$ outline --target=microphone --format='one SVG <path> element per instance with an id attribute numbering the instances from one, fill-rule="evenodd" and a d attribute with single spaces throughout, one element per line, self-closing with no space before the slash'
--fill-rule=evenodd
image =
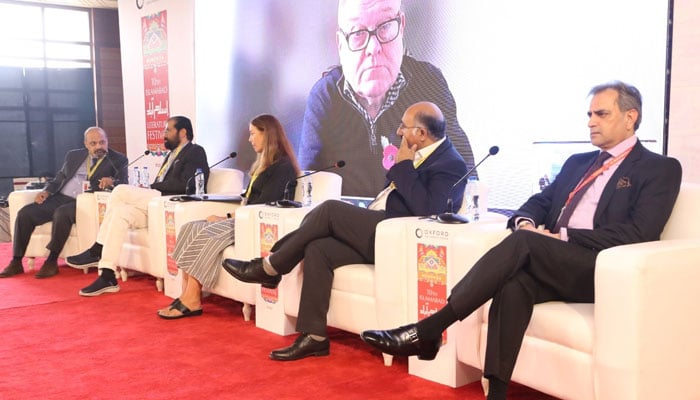
<path id="1" fill-rule="evenodd" d="M 237 156 L 237 152 L 233 151 L 235 152 L 231 152 L 228 156 L 217 162 L 209 167 L 211 169 L 225 161 L 229 159 L 235 158 Z"/>
<path id="2" fill-rule="evenodd" d="M 452 195 L 455 188 L 460 183 L 473 173 L 479 165 L 481 165 L 489 156 L 496 155 L 499 151 L 499 146 L 493 146 L 489 149 L 489 153 L 480 161 L 475 165 L 452 186 L 448 194 L 447 207 L 448 212 L 437 215 L 437 220 L 442 223 L 460 224 L 469 222 L 467 218 L 461 215 L 453 213 L 453 202 Z"/>
<path id="3" fill-rule="evenodd" d="M 292 181 L 288 181 L 286 182 L 283 197 L 283 199 L 276 202 L 273 202 L 269 205 L 273 205 L 282 208 L 299 208 L 303 206 L 300 202 L 289 199 L 290 186 L 295 189 L 296 185 L 296 181 L 299 179 L 304 178 L 322 171 L 325 171 L 336 168 L 343 168 L 346 164 L 344 160 L 340 160 L 332 165 L 324 168 L 307 173 L 297 177 Z M 292 182 L 294 183 L 292 186 Z"/>
<path id="4" fill-rule="evenodd" d="M 129 163 L 128 163 L 127 167 L 129 167 L 131 166 L 139 160 L 145 156 L 150 154 L 151 153 L 150 150 L 145 150 L 144 153 L 131 162 Z"/>

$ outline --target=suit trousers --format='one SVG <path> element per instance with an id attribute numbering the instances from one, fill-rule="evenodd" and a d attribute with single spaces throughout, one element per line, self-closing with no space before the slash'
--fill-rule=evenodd
<path id="1" fill-rule="evenodd" d="M 69 236 L 73 225 L 76 219 L 76 199 L 71 197 L 58 193 L 48 197 L 42 204 L 32 203 L 25 206 L 19 210 L 15 220 L 15 227 L 13 239 L 13 256 L 18 257 L 23 257 L 35 227 L 43 224 L 52 220 L 52 228 L 51 239 L 46 249 L 57 253 L 61 252 Z"/>
<path id="2" fill-rule="evenodd" d="M 562 301 L 588 303 L 594 302 L 594 283 L 595 261 L 599 252 L 530 231 L 518 230 L 507 237 L 478 260 L 471 269 L 452 289 L 448 303 L 461 321 L 490 299 L 493 299 L 488 318 L 488 332 L 484 371 L 484 376 L 488 378 L 495 377 L 504 382 L 510 381 L 520 347 L 535 304 L 551 301 Z"/>
<path id="3" fill-rule="evenodd" d="M 104 268 L 115 270 L 121 253 L 122 246 L 125 241 L 129 229 L 136 229 L 148 227 L 148 205 L 151 199 L 162 195 L 158 190 L 141 188 L 122 184 L 115 187 L 110 197 L 103 221 L 98 232 L 96 242 L 103 245 L 102 254 L 97 268 Z"/>
<path id="4" fill-rule="evenodd" d="M 303 283 L 296 329 L 300 332 L 326 336 L 326 319 L 331 293 L 334 269 L 344 265 L 356 263 L 374 263 L 374 247 L 375 231 L 377 224 L 386 218 L 385 212 L 361 208 L 336 200 L 328 200 L 319 205 L 304 218 L 299 228 L 280 239 L 271 249 L 270 264 L 281 274 L 289 273 L 303 258 Z"/>

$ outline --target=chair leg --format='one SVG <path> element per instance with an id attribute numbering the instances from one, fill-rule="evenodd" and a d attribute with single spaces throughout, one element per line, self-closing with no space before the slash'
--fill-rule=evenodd
<path id="1" fill-rule="evenodd" d="M 253 307 L 252 305 L 247 303 L 243 303 L 242 312 L 243 313 L 244 321 L 250 321 Z"/>
<path id="2" fill-rule="evenodd" d="M 156 283 L 155 281 L 157 291 L 159 292 L 163 292 L 164 282 L 163 278 L 156 278 Z"/>
<path id="3" fill-rule="evenodd" d="M 119 267 L 119 271 L 121 279 L 125 282 L 128 280 L 128 273 L 126 269 L 126 268 Z"/>
<path id="4" fill-rule="evenodd" d="M 393 361 L 393 355 L 385 354 L 387 353 L 382 353 L 384 364 L 385 366 L 389 367 L 392 365 Z"/>
<path id="5" fill-rule="evenodd" d="M 34 270 L 35 264 L 35 258 L 33 257 L 29 257 L 28 256 L 27 261 L 28 270 Z"/>

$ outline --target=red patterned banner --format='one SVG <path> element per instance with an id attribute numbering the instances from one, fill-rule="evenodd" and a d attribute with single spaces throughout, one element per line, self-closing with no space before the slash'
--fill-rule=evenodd
<path id="1" fill-rule="evenodd" d="M 147 147 L 153 155 L 163 155 L 163 135 L 169 115 L 169 89 L 168 66 L 167 17 L 167 11 L 164 10 L 155 14 L 143 17 L 141 22 L 142 28 L 143 69 L 144 73 L 144 88 L 146 132 Z"/>
<path id="2" fill-rule="evenodd" d="M 446 246 L 429 245 L 421 243 L 417 243 L 417 280 L 418 302 L 418 320 L 423 320 L 445 306 L 447 297 L 447 267 Z M 443 343 L 447 342 L 446 331 L 443 334 Z"/>
<path id="3" fill-rule="evenodd" d="M 261 222 L 259 225 L 260 229 L 260 257 L 267 257 L 270 253 L 271 248 L 278 239 L 279 228 L 277 224 L 269 224 Z M 266 303 L 276 304 L 279 299 L 279 295 L 278 288 L 272 289 L 266 288 L 261 286 L 261 296 Z"/>
<path id="4" fill-rule="evenodd" d="M 97 206 L 98 212 L 98 219 L 99 225 L 101 225 L 104 219 L 104 217 L 106 213 L 107 206 L 107 202 L 105 201 L 98 200 Z"/>
<path id="5" fill-rule="evenodd" d="M 165 224 L 166 246 L 167 270 L 170 275 L 175 276 L 178 274 L 178 269 L 177 264 L 172 257 L 175 248 L 176 242 L 175 222 L 174 215 L 173 211 L 165 210 Z"/>

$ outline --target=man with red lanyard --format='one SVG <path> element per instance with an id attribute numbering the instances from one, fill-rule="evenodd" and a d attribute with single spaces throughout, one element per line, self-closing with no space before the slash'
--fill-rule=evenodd
<path id="1" fill-rule="evenodd" d="M 677 160 L 654 153 L 644 148 L 635 135 L 642 116 L 641 95 L 635 87 L 616 81 L 593 87 L 589 113 L 590 142 L 601 150 L 570 156 L 552 184 L 530 198 L 508 221 L 508 226 L 514 232 L 484 255 L 454 287 L 446 306 L 431 316 L 417 323 L 386 331 L 364 331 L 362 339 L 386 353 L 397 355 L 417 355 L 422 359 L 433 359 L 440 347 L 442 332 L 457 320 L 462 320 L 487 301 L 493 299 L 490 311 L 484 375 L 489 381 L 488 400 L 504 399 L 520 347 L 535 304 L 551 301 L 594 302 L 594 280 L 596 257 L 601 250 L 619 245 L 658 240 L 674 205 L 681 184 L 681 166 Z"/>

